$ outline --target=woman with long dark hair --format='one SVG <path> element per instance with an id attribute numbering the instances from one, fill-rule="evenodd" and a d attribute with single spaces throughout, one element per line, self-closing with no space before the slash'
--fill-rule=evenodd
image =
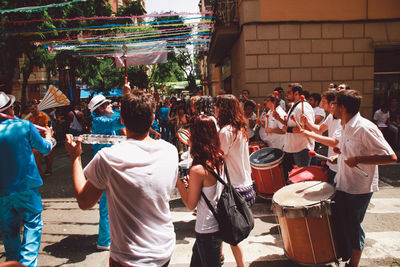
<path id="1" fill-rule="evenodd" d="M 200 266 L 204 267 L 221 266 L 221 247 L 222 241 L 217 235 L 219 228 L 218 223 L 201 194 L 202 191 L 215 209 L 224 186 L 209 172 L 208 167 L 217 173 L 225 180 L 223 172 L 223 156 L 215 123 L 209 116 L 201 115 L 195 118 L 191 127 L 189 140 L 191 147 L 191 154 L 193 161 L 189 176 L 188 189 L 183 182 L 178 178 L 177 184 L 182 200 L 188 209 L 193 210 L 197 207 L 197 212 L 195 228 L 196 237 L 190 266 Z"/>
<path id="2" fill-rule="evenodd" d="M 235 96 L 230 94 L 217 96 L 216 100 L 215 115 L 220 128 L 219 135 L 222 150 L 224 154 L 224 159 L 226 163 L 230 178 L 232 184 L 236 189 L 244 198 L 250 206 L 254 204 L 256 194 L 254 190 L 251 175 L 251 170 L 249 158 L 248 141 L 246 122 L 243 109 Z M 239 245 L 235 246 L 231 246 L 232 251 L 238 266 L 243 267 L 244 263 L 242 251 Z"/>

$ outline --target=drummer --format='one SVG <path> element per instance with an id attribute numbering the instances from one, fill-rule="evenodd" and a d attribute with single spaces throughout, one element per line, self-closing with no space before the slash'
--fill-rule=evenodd
<path id="1" fill-rule="evenodd" d="M 329 90 L 324 92 L 322 96 L 321 106 L 325 111 L 328 115 L 324 121 L 319 125 L 317 125 L 309 121 L 306 116 L 303 115 L 301 118 L 301 122 L 309 129 L 316 133 L 321 134 L 328 130 L 328 137 L 333 137 L 337 129 L 342 126 L 340 124 L 340 119 L 334 119 L 333 114 L 334 109 L 332 107 L 335 102 L 335 98 L 338 91 L 333 90 Z M 333 162 L 327 161 L 328 171 L 328 181 L 330 184 L 334 184 L 334 178 L 336 174 L 337 170 L 337 164 L 331 163 Z M 333 147 L 329 146 L 328 149 L 328 157 L 334 156 Z"/>
<path id="2" fill-rule="evenodd" d="M 340 119 L 342 128 L 337 129 L 342 132 L 339 138 L 320 137 L 316 134 L 309 131 L 304 131 L 305 135 L 311 137 L 329 142 L 334 146 L 337 145 L 341 152 L 337 157 L 338 171 L 335 178 L 336 184 L 335 205 L 333 211 L 333 219 L 337 228 L 337 237 L 340 255 L 344 261 L 351 260 L 345 266 L 358 266 L 361 257 L 365 242 L 365 234 L 361 225 L 373 193 L 378 191 L 378 170 L 377 165 L 381 165 L 395 163 L 397 158 L 394 152 L 383 136 L 381 132 L 374 123 L 362 117 L 359 112 L 359 108 L 361 103 L 361 95 L 355 90 L 343 90 L 338 92 L 334 109 L 333 116 Z"/>
<path id="3" fill-rule="evenodd" d="M 287 100 L 294 103 L 291 107 L 288 112 L 287 120 L 284 120 L 276 110 L 273 113 L 274 118 L 287 127 L 283 150 L 286 151 L 284 161 L 285 175 L 292 170 L 294 164 L 301 167 L 310 165 L 311 159 L 308 155 L 308 151 L 314 149 L 314 141 L 308 141 L 306 137 L 300 134 L 300 131 L 294 122 L 289 118 L 293 115 L 295 119 L 299 122 L 302 114 L 306 116 L 309 121 L 314 121 L 314 112 L 310 104 L 306 101 L 302 102 L 301 97 L 303 90 L 302 85 L 298 83 L 293 83 L 288 86 L 287 93 Z"/>
<path id="4" fill-rule="evenodd" d="M 256 138 L 254 130 L 254 128 L 256 124 L 257 116 L 254 112 L 255 106 L 256 108 L 256 102 L 255 104 L 254 100 L 246 100 L 244 103 L 244 114 L 247 121 L 247 127 L 246 125 L 249 141 L 250 143 L 254 142 Z"/>
<path id="5" fill-rule="evenodd" d="M 260 127 L 259 134 L 262 141 L 268 144 L 269 147 L 281 149 L 283 148 L 286 131 L 286 126 L 278 120 L 273 117 L 273 111 L 275 110 L 279 115 L 283 119 L 286 113 L 279 104 L 281 99 L 277 98 L 275 102 L 274 95 L 270 95 L 265 98 L 264 104 L 265 106 L 265 111 L 263 112 L 261 117 L 257 120 L 257 123 Z"/>

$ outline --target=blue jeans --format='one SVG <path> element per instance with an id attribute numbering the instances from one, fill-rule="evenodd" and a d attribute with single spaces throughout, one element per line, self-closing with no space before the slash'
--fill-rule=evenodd
<path id="1" fill-rule="evenodd" d="M 192 250 L 193 254 L 192 255 L 190 266 L 193 267 L 221 267 L 221 248 L 222 240 L 218 237 L 217 237 L 215 233 L 206 234 L 202 234 L 196 233 L 196 240 Z"/>
<path id="2" fill-rule="evenodd" d="M 40 193 L 37 187 L 36 188 L 8 196 L 0 197 L 0 220 L 2 232 L 2 238 L 4 243 L 7 261 L 15 260 L 20 262 L 25 266 L 34 267 L 38 266 L 38 255 L 40 246 L 42 229 L 43 223 L 41 219 L 41 213 L 43 209 Z M 24 227 L 23 238 L 22 243 L 20 236 L 20 225 L 22 219 Z"/>
<path id="3" fill-rule="evenodd" d="M 99 206 L 99 216 L 100 214 L 99 223 L 99 233 L 97 243 L 100 246 L 110 246 L 111 242 L 110 235 L 109 221 L 108 210 L 107 204 L 106 191 L 104 191 L 101 198 L 100 197 Z"/>
<path id="4" fill-rule="evenodd" d="M 339 248 L 339 253 L 343 260 L 346 260 L 350 258 L 352 250 L 363 250 L 365 243 L 365 233 L 361 225 L 373 193 L 361 194 L 351 194 L 340 191 L 336 191 L 334 199 L 335 204 L 333 205 L 332 216 L 335 227 L 337 240 Z"/>

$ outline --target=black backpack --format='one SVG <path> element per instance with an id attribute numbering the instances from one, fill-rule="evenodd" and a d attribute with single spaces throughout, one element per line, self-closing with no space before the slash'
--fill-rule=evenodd
<path id="1" fill-rule="evenodd" d="M 201 193 L 211 211 L 218 222 L 219 228 L 218 236 L 225 242 L 235 246 L 243 240 L 247 238 L 254 226 L 254 219 L 251 210 L 244 199 L 231 184 L 226 164 L 224 162 L 224 168 L 227 179 L 227 183 L 213 170 L 207 165 L 204 166 L 218 181 L 224 185 L 224 188 L 218 201 L 217 206 L 217 211 L 215 211 L 212 205 L 203 192 Z"/>

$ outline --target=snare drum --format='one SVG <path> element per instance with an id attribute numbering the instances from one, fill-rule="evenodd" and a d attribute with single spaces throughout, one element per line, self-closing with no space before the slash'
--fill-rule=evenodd
<path id="1" fill-rule="evenodd" d="M 320 181 L 327 182 L 328 178 L 328 170 L 320 166 L 309 166 L 307 167 L 299 167 L 292 169 L 293 170 L 289 172 L 289 183 L 296 183 L 304 181 Z"/>
<path id="2" fill-rule="evenodd" d="M 267 147 L 254 152 L 250 156 L 250 162 L 255 180 L 256 188 L 257 186 L 258 195 L 265 198 L 271 198 L 274 193 L 285 185 L 285 181 L 283 167 L 282 163 L 284 154 L 282 150 L 274 148 Z"/>
<path id="3" fill-rule="evenodd" d="M 288 257 L 294 261 L 303 264 L 324 264 L 332 262 L 337 259 L 337 252 L 336 245 L 333 234 L 331 219 L 331 201 L 334 195 L 334 187 L 326 182 L 314 181 L 306 181 L 292 184 L 282 188 L 273 195 L 272 202 L 272 208 L 279 221 L 285 252 Z"/>

